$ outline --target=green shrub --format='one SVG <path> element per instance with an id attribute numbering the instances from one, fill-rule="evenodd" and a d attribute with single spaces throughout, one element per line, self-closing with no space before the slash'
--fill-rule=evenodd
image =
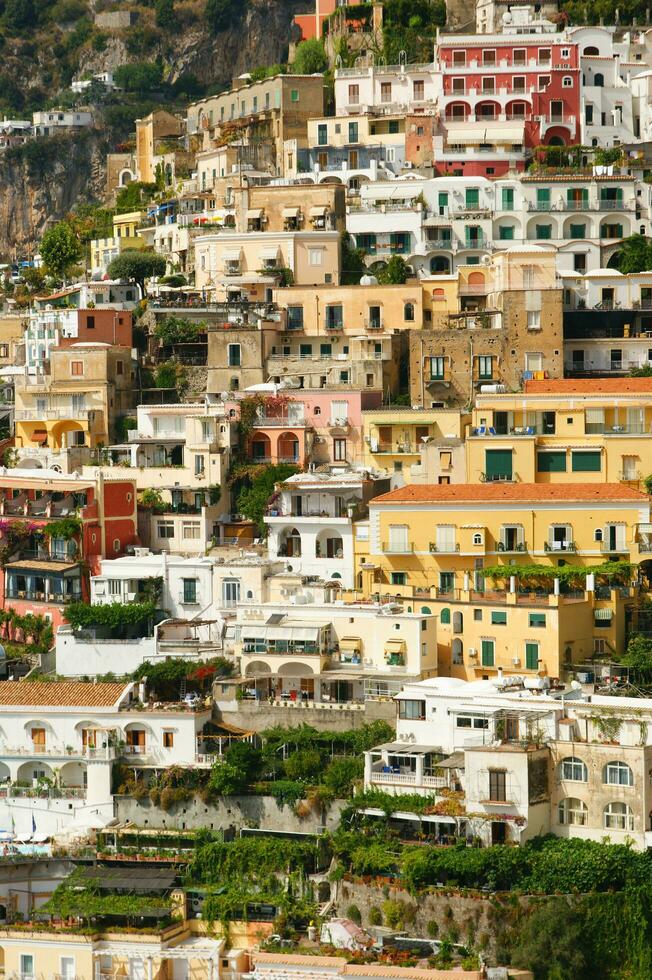
<path id="1" fill-rule="evenodd" d="M 369 921 L 370 925 L 375 926 L 382 926 L 383 922 L 383 918 L 381 910 L 376 906 L 371 906 L 369 912 Z"/>
<path id="2" fill-rule="evenodd" d="M 303 749 L 295 752 L 288 757 L 285 762 L 285 771 L 288 778 L 292 780 L 302 780 L 315 782 L 321 770 L 322 760 L 320 753 L 316 750 L 308 749 Z"/>
<path id="3" fill-rule="evenodd" d="M 359 908 L 356 904 L 352 904 L 347 907 L 346 913 L 347 917 L 358 925 L 360 925 L 362 920 L 362 916 Z"/>

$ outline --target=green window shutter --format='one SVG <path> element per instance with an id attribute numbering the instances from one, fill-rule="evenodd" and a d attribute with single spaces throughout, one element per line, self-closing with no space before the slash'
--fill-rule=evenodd
<path id="1" fill-rule="evenodd" d="M 570 224 L 570 239 L 582 239 L 586 237 L 586 226 L 583 224 Z"/>
<path id="2" fill-rule="evenodd" d="M 539 643 L 527 643 L 526 641 L 525 649 L 526 669 L 535 670 L 538 668 L 539 652 Z"/>
<path id="3" fill-rule="evenodd" d="M 550 188 L 537 188 L 537 205 L 541 207 L 542 206 L 548 206 L 550 202 Z"/>
<path id="4" fill-rule="evenodd" d="M 502 188 L 502 206 L 503 210 L 513 209 L 514 203 L 514 192 L 513 188 Z"/>
<path id="5" fill-rule="evenodd" d="M 511 479 L 512 475 L 512 451 L 508 449 L 501 449 L 497 450 L 485 450 L 485 472 L 488 479 L 496 479 L 500 477 Z"/>
<path id="6" fill-rule="evenodd" d="M 438 195 L 438 203 L 439 207 L 444 207 L 448 206 L 449 196 L 447 192 L 440 192 Z"/>
<path id="7" fill-rule="evenodd" d="M 566 472 L 566 450 L 561 451 L 549 451 L 537 453 L 537 472 Z"/>
<path id="8" fill-rule="evenodd" d="M 482 666 L 490 667 L 494 667 L 494 642 L 491 640 L 482 640 L 481 645 L 481 650 Z"/>
<path id="9" fill-rule="evenodd" d="M 618 238 L 622 238 L 623 236 L 623 228 L 622 224 L 616 224 L 614 227 L 616 233 L 614 237 Z"/>
<path id="10" fill-rule="evenodd" d="M 546 613 L 529 613 L 529 628 L 536 628 L 541 627 L 545 628 L 546 624 Z"/>
<path id="11" fill-rule="evenodd" d="M 507 625 L 507 615 L 506 611 L 491 611 L 491 625 Z"/>
<path id="12" fill-rule="evenodd" d="M 535 230 L 536 234 L 535 237 L 540 240 L 546 239 L 547 240 L 551 239 L 552 235 L 552 225 L 536 225 Z"/>
<path id="13" fill-rule="evenodd" d="M 514 240 L 514 226 L 504 226 L 499 228 L 499 240 Z"/>
<path id="14" fill-rule="evenodd" d="M 443 608 L 440 613 L 440 623 L 445 625 L 450 624 L 451 616 L 450 609 L 447 608 Z"/>
<path id="15" fill-rule="evenodd" d="M 572 466 L 571 468 L 573 472 L 601 472 L 601 455 L 600 451 L 578 451 L 572 453 Z"/>
<path id="16" fill-rule="evenodd" d="M 479 202 L 479 189 L 475 188 L 467 188 L 465 195 L 465 202 L 467 207 L 471 207 L 478 206 Z"/>

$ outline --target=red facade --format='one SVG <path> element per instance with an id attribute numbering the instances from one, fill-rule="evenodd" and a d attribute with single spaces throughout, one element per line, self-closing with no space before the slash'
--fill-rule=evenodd
<path id="1" fill-rule="evenodd" d="M 78 333 L 76 337 L 60 339 L 59 345 L 64 348 L 80 342 L 86 343 L 95 342 L 129 348 L 133 347 L 132 332 L 132 312 L 110 308 L 95 308 L 93 309 L 82 309 L 77 312 L 77 325 Z"/>

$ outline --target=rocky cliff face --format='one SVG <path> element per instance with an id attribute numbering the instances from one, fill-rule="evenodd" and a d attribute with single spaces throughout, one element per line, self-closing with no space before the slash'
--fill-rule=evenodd
<path id="1" fill-rule="evenodd" d="M 229 85 L 234 77 L 255 67 L 274 64 L 286 59 L 294 12 L 311 7 L 311 0 L 243 0 L 243 14 L 232 27 L 216 35 L 210 35 L 202 18 L 175 36 L 167 36 L 137 56 L 128 54 L 126 43 L 130 32 L 123 30 L 107 31 L 105 50 L 99 51 L 87 45 L 80 50 L 77 75 L 114 69 L 128 62 L 161 59 L 166 67 L 166 79 L 172 83 L 185 76 L 193 76 L 204 86 Z M 62 219 L 77 202 L 101 201 L 103 197 L 105 154 L 113 149 L 107 134 L 95 131 L 74 136 L 38 139 L 19 150 L 0 153 L 0 257 L 21 256 L 36 245 L 48 224 Z M 42 80 L 47 70 L 47 52 L 40 47 L 24 65 L 26 82 Z M 18 62 L 12 63 L 12 70 L 21 73 Z"/>
<path id="2" fill-rule="evenodd" d="M 7 151 L 0 156 L 0 257 L 19 257 L 35 249 L 48 225 L 64 217 L 76 203 L 100 199 L 102 195 L 105 155 L 109 147 L 102 132 L 90 131 L 75 135 L 37 139 L 20 148 Z"/>

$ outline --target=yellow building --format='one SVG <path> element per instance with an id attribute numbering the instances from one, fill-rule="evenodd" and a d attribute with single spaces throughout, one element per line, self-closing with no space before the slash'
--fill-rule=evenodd
<path id="1" fill-rule="evenodd" d="M 409 485 L 371 500 L 369 521 L 356 525 L 355 561 L 357 597 L 394 596 L 415 609 L 427 609 L 438 614 L 439 673 L 467 678 L 496 672 L 521 673 L 528 670 L 558 677 L 572 664 L 581 663 L 596 654 L 608 654 L 624 649 L 626 609 L 634 597 L 627 564 L 614 576 L 600 569 L 609 560 L 636 563 L 652 549 L 649 496 L 624 484 L 577 484 L 566 486 L 514 483 L 486 483 L 482 484 Z M 569 579 L 568 566 L 578 566 L 578 575 Z M 531 570 L 534 563 L 542 568 L 540 574 Z M 483 575 L 483 569 L 493 569 L 493 575 Z"/>
<path id="2" fill-rule="evenodd" d="M 0 368 L 16 366 L 21 362 L 18 349 L 23 342 L 23 336 L 27 321 L 26 314 L 0 314 Z"/>
<path id="3" fill-rule="evenodd" d="M 421 327 L 423 322 L 422 303 L 422 287 L 419 281 L 411 280 L 402 285 L 337 285 L 334 281 L 332 286 L 326 285 L 319 289 L 294 287 L 275 291 L 273 300 L 287 313 L 287 329 L 311 335 L 327 334 L 364 335 L 374 342 L 379 342 L 397 330 L 413 330 Z"/>
<path id="4" fill-rule="evenodd" d="M 466 418 L 456 410 L 438 409 L 416 409 L 400 406 L 392 406 L 364 411 L 362 415 L 364 465 L 393 472 L 401 473 L 406 482 L 416 482 L 430 461 L 434 483 L 465 482 L 465 455 L 463 445 L 463 431 Z M 424 453 L 428 453 L 428 462 L 423 460 Z"/>
<path id="5" fill-rule="evenodd" d="M 182 119 L 164 110 L 158 110 L 141 119 L 135 120 L 136 130 L 136 151 L 135 158 L 137 179 L 142 182 L 151 183 L 156 180 L 156 165 L 166 153 L 177 149 L 182 152 L 183 146 L 181 140 L 184 130 L 184 124 Z"/>
<path id="6" fill-rule="evenodd" d="M 113 258 L 117 257 L 121 252 L 130 249 L 141 249 L 146 247 L 146 241 L 138 235 L 138 229 L 144 218 L 144 213 L 139 211 L 115 215 L 113 219 L 113 235 L 108 238 L 90 240 L 91 270 L 93 274 L 104 274 Z"/>
<path id="7" fill-rule="evenodd" d="M 133 388 L 131 353 L 128 348 L 88 343 L 77 343 L 68 347 L 53 349 L 50 353 L 50 374 L 26 372 L 15 381 L 15 445 L 19 448 L 42 446 L 57 450 L 78 446 L 98 447 L 113 441 L 116 417 L 132 408 Z"/>
<path id="8" fill-rule="evenodd" d="M 470 482 L 501 480 L 557 484 L 624 481 L 637 488 L 652 471 L 652 378 L 605 378 L 596 379 L 525 381 L 523 392 L 482 394 L 477 396 L 471 422 L 466 428 L 467 473 Z"/>

